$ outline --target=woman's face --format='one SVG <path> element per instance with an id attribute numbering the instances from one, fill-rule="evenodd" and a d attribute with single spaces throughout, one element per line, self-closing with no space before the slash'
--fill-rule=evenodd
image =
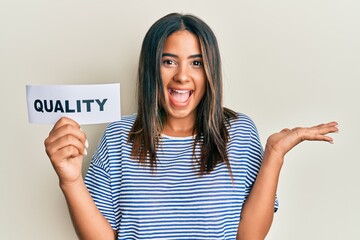
<path id="1" fill-rule="evenodd" d="M 167 39 L 164 44 L 162 56 L 161 68 L 161 74 L 164 90 L 165 102 L 162 103 L 167 113 L 167 120 L 171 120 L 180 119 L 189 121 L 189 124 L 194 124 L 196 117 L 196 108 L 206 92 L 206 77 L 203 65 L 203 61 L 199 41 L 195 34 L 185 30 L 181 30 L 173 33 Z"/>

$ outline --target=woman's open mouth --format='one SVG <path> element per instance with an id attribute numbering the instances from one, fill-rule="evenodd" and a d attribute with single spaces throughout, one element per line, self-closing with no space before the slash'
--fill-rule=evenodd
<path id="1" fill-rule="evenodd" d="M 193 92 L 193 90 L 185 90 L 169 89 L 169 93 L 172 99 L 177 102 L 182 103 L 184 103 L 189 99 Z"/>

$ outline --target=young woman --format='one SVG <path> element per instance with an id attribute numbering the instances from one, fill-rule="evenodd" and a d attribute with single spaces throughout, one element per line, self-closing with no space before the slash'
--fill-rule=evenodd
<path id="1" fill-rule="evenodd" d="M 94 155 L 85 180 L 81 174 L 82 159 L 87 147 L 86 137 L 76 122 L 65 117 L 58 121 L 45 141 L 46 151 L 59 178 L 60 186 L 65 196 L 75 229 L 80 239 L 242 239 L 264 239 L 268 232 L 277 206 L 276 193 L 279 175 L 286 153 L 303 140 L 332 141 L 326 134 L 337 131 L 337 123 L 333 122 L 308 128 L 285 129 L 269 137 L 264 152 L 261 146 L 256 128 L 250 118 L 222 106 L 222 83 L 220 55 L 216 39 L 211 29 L 203 21 L 192 15 L 170 14 L 156 21 L 148 31 L 143 42 L 138 69 L 138 115 L 124 116 L 121 121 L 109 124 Z"/>

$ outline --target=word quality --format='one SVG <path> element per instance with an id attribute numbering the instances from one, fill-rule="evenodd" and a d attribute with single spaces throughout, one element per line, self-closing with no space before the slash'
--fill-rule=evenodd
<path id="1" fill-rule="evenodd" d="M 98 110 L 100 111 L 104 111 L 104 106 L 108 99 L 106 98 L 101 100 L 99 99 L 93 99 L 77 100 L 72 104 L 71 105 L 69 100 L 64 100 L 64 103 L 60 100 L 44 100 L 36 99 L 34 102 L 34 107 L 36 111 L 41 112 L 53 112 L 72 113 L 86 111 L 86 112 L 90 112 Z"/>

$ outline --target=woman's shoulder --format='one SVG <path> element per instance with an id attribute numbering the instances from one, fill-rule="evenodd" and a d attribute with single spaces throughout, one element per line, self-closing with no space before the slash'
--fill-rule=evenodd
<path id="1" fill-rule="evenodd" d="M 228 130 L 231 138 L 232 137 L 237 137 L 235 136 L 242 137 L 247 137 L 258 134 L 258 131 L 256 126 L 252 118 L 246 114 L 240 112 L 236 112 L 234 116 L 232 118 L 228 119 Z"/>
<path id="2" fill-rule="evenodd" d="M 250 117 L 246 114 L 239 112 L 234 112 L 234 116 L 230 118 L 228 118 L 230 125 L 230 127 L 235 127 L 235 126 L 239 127 L 239 126 L 255 128 L 255 124 L 251 117 Z"/>
<path id="3" fill-rule="evenodd" d="M 228 130 L 231 143 L 232 142 L 238 142 L 245 143 L 243 142 L 244 140 L 247 144 L 252 139 L 257 139 L 258 133 L 257 127 L 251 117 L 243 113 L 237 113 L 235 118 L 234 118 L 230 120 Z"/>
<path id="4" fill-rule="evenodd" d="M 130 131 L 137 116 L 137 114 L 133 114 L 129 115 L 126 115 L 122 116 L 120 120 L 113 122 L 109 123 L 106 128 L 106 132 L 110 132 L 123 131 L 127 132 Z"/>

